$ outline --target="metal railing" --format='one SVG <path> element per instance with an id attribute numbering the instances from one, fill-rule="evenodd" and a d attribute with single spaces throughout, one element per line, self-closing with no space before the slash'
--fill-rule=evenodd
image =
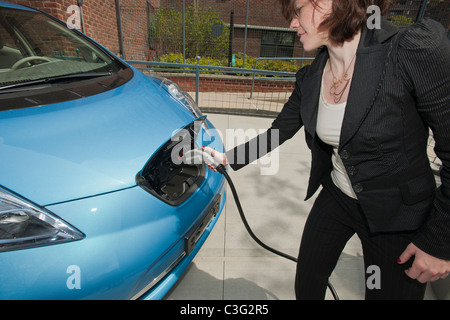
<path id="1" fill-rule="evenodd" d="M 307 58 L 303 57 L 299 58 L 281 58 L 265 57 L 261 57 L 256 59 L 253 68 L 253 70 L 257 70 L 257 64 L 259 61 L 270 60 L 288 60 L 286 61 L 294 60 L 300 60 L 301 62 L 300 68 L 302 68 L 305 60 L 308 61 L 312 61 L 316 58 Z M 250 95 L 250 99 L 254 98 L 253 97 L 254 86 L 255 82 L 256 72 L 253 72 L 252 86 Z"/>
<path id="2" fill-rule="evenodd" d="M 295 72 L 277 71 L 261 69 L 256 69 L 256 63 L 252 69 L 200 64 L 200 57 L 196 58 L 196 64 L 147 61 L 127 60 L 128 63 L 147 73 L 157 73 L 168 78 L 176 78 L 176 82 L 186 91 L 191 94 L 202 111 L 207 112 L 272 117 L 277 115 L 291 94 L 295 81 Z M 300 65 L 315 58 L 274 58 L 273 60 L 303 60 Z M 184 77 L 186 81 L 192 84 L 183 86 L 184 80 L 180 81 L 180 77 Z M 196 82 L 192 85 L 194 76 Z"/>

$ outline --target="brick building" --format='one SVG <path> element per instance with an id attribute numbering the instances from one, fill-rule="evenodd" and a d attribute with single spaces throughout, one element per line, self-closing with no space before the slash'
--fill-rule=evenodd
<path id="1" fill-rule="evenodd" d="M 154 36 L 148 29 L 157 11 L 169 8 L 178 11 L 182 10 L 183 1 L 179 0 L 51 0 L 8 0 L 12 2 L 22 4 L 45 11 L 64 21 L 70 22 L 77 13 L 70 9 L 74 6 L 81 5 L 80 17 L 81 21 L 80 29 L 88 35 L 116 54 L 124 56 L 126 59 L 149 60 L 161 54 L 156 46 L 151 45 L 155 42 Z M 304 54 L 294 32 L 288 29 L 288 24 L 282 17 L 274 0 L 249 0 L 249 9 L 247 34 L 246 53 L 251 56 L 258 57 L 263 56 L 267 57 L 280 56 L 287 57 L 291 56 L 298 57 Z M 205 8 L 211 8 L 219 13 L 225 27 L 230 25 L 231 12 L 234 11 L 234 38 L 232 43 L 233 53 L 244 52 L 244 46 L 247 0 L 185 0 L 186 7 Z M 429 0 L 426 16 L 430 16 L 442 22 L 448 31 L 450 27 L 450 0 Z M 422 0 L 396 0 L 390 16 L 400 16 L 409 18 L 414 22 Z M 181 24 L 181 21 L 174 21 L 173 24 Z M 163 38 L 158 42 L 165 42 Z"/>
<path id="2" fill-rule="evenodd" d="M 117 8 L 114 0 L 102 0 L 94 1 L 84 0 L 82 7 L 82 16 L 84 23 L 84 30 L 86 34 L 99 42 L 112 51 L 116 53 L 120 52 L 119 43 L 119 38 L 117 16 Z M 46 0 L 42 1 L 32 0 L 12 0 L 11 2 L 27 6 L 44 11 L 64 21 L 68 21 L 76 12 L 69 10 L 73 5 L 78 5 L 78 0 Z"/>

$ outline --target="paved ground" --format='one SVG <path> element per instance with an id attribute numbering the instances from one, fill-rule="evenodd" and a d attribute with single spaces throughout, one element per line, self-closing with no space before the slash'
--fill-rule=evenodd
<path id="1" fill-rule="evenodd" d="M 172 300 L 184 299 L 201 300 L 215 299 L 220 300 L 270 300 L 274 299 L 287 300 L 295 299 L 293 284 L 295 273 L 295 264 L 262 249 L 249 237 L 241 221 L 231 193 L 229 191 L 226 206 L 208 240 L 182 278 L 165 298 Z M 238 191 L 247 218 L 254 232 L 267 244 L 293 256 L 297 254 L 304 223 L 314 198 L 304 202 L 309 172 L 310 154 L 305 144 L 302 129 L 295 137 L 280 147 L 278 155 L 273 153 L 260 161 L 237 172 L 230 170 L 230 175 Z M 331 281 L 341 299 L 363 299 L 365 285 L 362 252 L 359 240 L 355 235 L 347 244 L 331 277 Z M 268 128 L 272 119 L 211 114 L 207 116 L 223 134 L 226 143 L 230 147 L 234 145 L 234 141 L 227 141 L 226 129 L 242 129 L 249 133 Z M 261 168 L 268 170 L 276 170 L 275 166 L 270 167 L 265 161 L 270 157 L 274 160 L 279 159 L 279 169 L 276 175 L 261 175 Z M 435 299 L 432 290 L 427 290 L 426 299 Z M 333 299 L 329 291 L 326 299 Z"/>

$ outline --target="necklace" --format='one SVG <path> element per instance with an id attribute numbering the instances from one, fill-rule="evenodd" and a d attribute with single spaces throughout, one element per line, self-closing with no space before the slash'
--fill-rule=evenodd
<path id="1" fill-rule="evenodd" d="M 353 62 L 356 56 L 356 53 L 355 55 L 351 61 L 343 76 L 341 79 L 337 79 L 332 69 L 331 63 L 329 64 L 330 66 L 330 70 L 332 74 L 333 78 L 333 83 L 331 87 L 330 88 L 330 95 L 332 95 L 335 103 L 339 103 L 345 91 L 349 84 L 351 79 L 352 78 L 348 76 L 348 71 L 352 65 Z M 342 83 L 345 83 L 342 89 L 342 90 L 339 91 L 339 87 L 340 87 Z"/>

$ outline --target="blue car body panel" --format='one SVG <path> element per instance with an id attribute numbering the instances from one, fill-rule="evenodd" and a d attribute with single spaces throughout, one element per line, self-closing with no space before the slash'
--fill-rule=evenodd
<path id="1" fill-rule="evenodd" d="M 0 270 L 5 271 L 0 273 L 0 299 L 131 299 L 181 255 L 184 250 L 184 236 L 199 220 L 202 215 L 212 204 L 211 194 L 223 194 L 224 185 L 222 179 L 206 179 L 194 195 L 179 207 L 172 207 L 154 198 L 140 188 L 136 187 L 109 194 L 51 206 L 48 209 L 75 225 L 86 234 L 85 239 L 70 243 L 1 253 Z M 191 254 L 183 258 L 178 269 L 165 277 L 178 279 L 177 273 L 183 272 L 205 240 L 219 217 L 218 213 Z M 146 293 L 160 299 L 170 288 L 166 280 Z M 71 288 L 66 283 L 71 280 L 70 266 L 78 266 L 80 288 Z M 222 197 L 220 211 L 223 207 L 226 197 Z"/>
<path id="2" fill-rule="evenodd" d="M 225 202 L 225 180 L 221 174 L 207 170 L 203 181 L 189 198 L 179 205 L 173 207 L 136 185 L 136 176 L 160 148 L 178 131 L 195 121 L 196 117 L 149 77 L 131 67 L 134 74 L 131 80 L 117 88 L 81 99 L 34 107 L 0 112 L 0 185 L 57 216 L 86 235 L 82 240 L 13 251 L 0 252 L 0 299 L 161 299 L 180 277 L 202 246 L 219 218 Z M 203 119 L 206 125 L 202 127 L 197 138 L 197 146 L 207 145 L 219 150 L 224 149 L 220 135 L 215 134 L 213 124 Z M 192 250 L 186 254 L 185 238 L 199 225 L 218 202 L 218 208 Z M 15 4 L 0 1 L 0 6 L 35 11 Z"/>
<path id="3" fill-rule="evenodd" d="M 134 70 L 134 78 L 121 87 L 90 97 L 62 103 L 24 109 L 6 111 L 0 112 L 0 153 L 2 157 L 0 172 L 2 185 L 41 205 L 45 205 L 94 195 L 125 188 L 135 185 L 135 176 L 143 167 L 154 151 L 158 149 L 162 143 L 170 139 L 174 131 L 195 120 L 194 116 L 184 109 L 163 89 L 158 87 L 155 83 L 138 71 Z"/>

